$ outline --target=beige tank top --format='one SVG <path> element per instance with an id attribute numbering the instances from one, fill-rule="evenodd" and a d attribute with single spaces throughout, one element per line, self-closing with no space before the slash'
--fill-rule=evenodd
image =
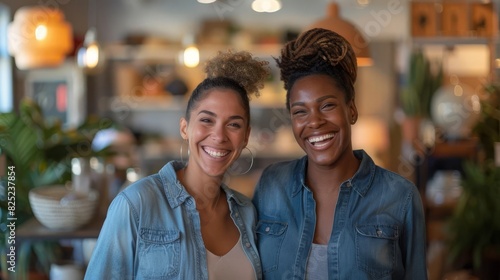
<path id="1" fill-rule="evenodd" d="M 207 250 L 207 261 L 209 280 L 231 280 L 235 279 L 244 280 L 255 280 L 256 278 L 255 272 L 250 261 L 243 250 L 240 238 L 233 248 L 226 254 L 222 256 L 218 256 Z"/>

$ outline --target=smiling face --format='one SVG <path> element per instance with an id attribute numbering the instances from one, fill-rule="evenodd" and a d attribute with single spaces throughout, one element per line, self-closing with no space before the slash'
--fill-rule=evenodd
<path id="1" fill-rule="evenodd" d="M 204 95 L 206 96 L 190 111 L 189 123 L 185 118 L 181 118 L 180 128 L 181 136 L 188 141 L 190 151 L 189 162 L 189 167 L 196 169 L 210 176 L 222 176 L 233 162 L 238 158 L 243 148 L 246 147 L 250 133 L 249 121 L 247 117 L 248 114 L 242 105 L 242 102 L 238 94 L 229 89 L 214 89 Z"/>
<path id="2" fill-rule="evenodd" d="M 326 75 L 318 74 L 313 74 L 299 79 L 295 82 L 290 91 L 290 98 L 289 103 L 293 132 L 296 140 L 301 147 L 308 155 L 309 164 L 324 166 L 334 166 L 342 162 L 342 160 L 348 156 L 352 155 L 351 132 L 351 124 L 356 121 L 358 115 L 354 100 L 346 102 L 344 93 L 336 84 L 334 79 Z"/>

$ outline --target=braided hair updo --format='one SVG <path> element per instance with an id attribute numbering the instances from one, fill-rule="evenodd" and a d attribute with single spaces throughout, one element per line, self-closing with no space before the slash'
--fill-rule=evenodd
<path id="1" fill-rule="evenodd" d="M 219 52 L 217 56 L 213 58 L 206 63 L 205 70 L 207 74 L 207 78 L 200 83 L 194 90 L 189 99 L 185 115 L 186 120 L 189 121 L 191 112 L 204 97 L 213 89 L 227 89 L 235 91 L 237 93 L 246 112 L 247 119 L 250 120 L 249 95 L 252 94 L 259 96 L 259 90 L 264 87 L 264 82 L 269 74 L 268 61 L 261 61 L 253 57 L 251 53 L 244 51 L 234 52 L 228 51 L 226 52 Z"/>
<path id="2" fill-rule="evenodd" d="M 347 40 L 340 35 L 332 31 L 320 28 L 314 28 L 303 33 L 297 38 L 287 43 L 282 49 L 280 58 L 276 59 L 281 72 L 281 78 L 284 82 L 284 87 L 287 91 L 286 101 L 288 110 L 289 108 L 290 91 L 296 80 L 302 77 L 314 74 L 325 74 L 333 78 L 339 87 L 344 90 L 347 103 L 354 98 L 354 85 L 357 75 L 357 63 L 355 54 L 351 46 Z"/>

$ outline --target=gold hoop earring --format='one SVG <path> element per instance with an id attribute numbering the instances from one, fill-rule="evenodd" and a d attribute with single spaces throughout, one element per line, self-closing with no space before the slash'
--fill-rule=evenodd
<path id="1" fill-rule="evenodd" d="M 184 143 L 187 143 L 187 155 L 189 160 L 190 153 L 189 144 L 187 140 L 186 140 L 182 142 L 180 146 L 180 161 L 183 163 L 187 164 L 187 162 L 188 161 L 184 162 L 183 155 L 183 147 Z"/>
<path id="2" fill-rule="evenodd" d="M 252 168 L 254 163 L 254 156 L 251 150 L 247 147 L 243 148 L 246 149 L 249 151 L 250 155 L 250 160 L 251 160 L 249 168 L 248 167 L 246 171 L 239 173 L 234 173 L 234 171 L 238 170 L 239 164 L 237 163 L 233 163 L 233 164 L 228 171 L 231 175 L 234 175 L 239 176 L 247 174 Z"/>

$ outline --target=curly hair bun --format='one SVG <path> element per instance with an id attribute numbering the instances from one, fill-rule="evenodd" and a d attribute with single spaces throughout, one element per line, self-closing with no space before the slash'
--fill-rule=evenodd
<path id="1" fill-rule="evenodd" d="M 211 59 L 206 63 L 205 70 L 208 78 L 224 77 L 232 79 L 245 89 L 248 94 L 255 94 L 257 97 L 261 93 L 258 91 L 264 87 L 264 82 L 269 75 L 270 71 L 268 66 L 269 62 L 259 60 L 253 57 L 251 53 L 246 51 L 242 51 L 234 52 L 229 50 L 225 52 L 219 52 L 218 55 Z"/>
<path id="2" fill-rule="evenodd" d="M 319 28 L 314 28 L 303 33 L 296 39 L 287 43 L 282 50 L 280 59 L 277 62 L 281 70 L 281 75 L 282 79 L 285 83 L 285 88 L 289 88 L 290 79 L 295 73 L 302 72 L 306 72 L 320 65 L 327 68 L 340 70 L 344 75 L 347 81 L 352 84 L 356 81 L 357 71 L 357 66 L 356 57 L 353 49 L 347 40 L 340 35 L 330 30 Z"/>

